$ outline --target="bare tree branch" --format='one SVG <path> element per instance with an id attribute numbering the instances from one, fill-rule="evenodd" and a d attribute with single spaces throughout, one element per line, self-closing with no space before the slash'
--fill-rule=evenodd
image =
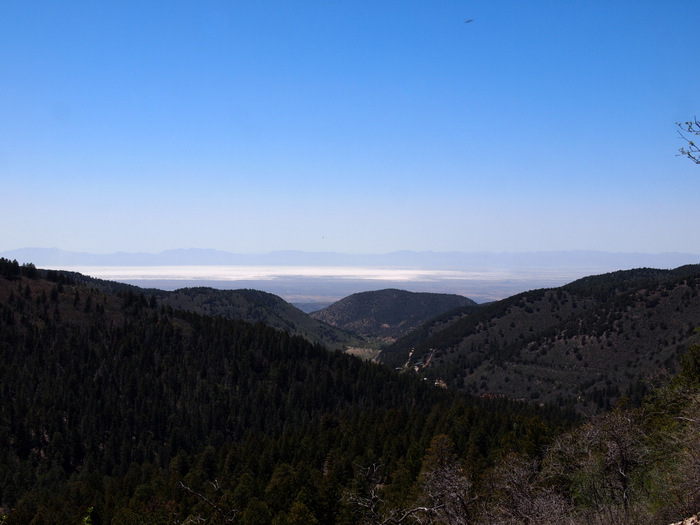
<path id="1" fill-rule="evenodd" d="M 345 500 L 362 509 L 362 523 L 369 525 L 400 525 L 406 523 L 425 524 L 434 523 L 433 519 L 444 506 L 443 502 L 435 502 L 425 505 L 417 505 L 409 508 L 395 509 L 387 508 L 386 503 L 381 494 L 384 486 L 384 480 L 381 474 L 382 465 L 375 463 L 368 467 L 359 467 L 360 478 L 356 490 L 346 493 Z"/>
<path id="2" fill-rule="evenodd" d="M 679 128 L 678 132 L 681 138 L 687 142 L 687 146 L 679 148 L 680 154 L 679 156 L 685 156 L 697 164 L 700 164 L 700 147 L 690 138 L 686 135 L 700 135 L 700 120 L 699 122 L 696 116 L 693 121 L 688 121 L 682 124 L 680 123 L 676 123 Z"/>

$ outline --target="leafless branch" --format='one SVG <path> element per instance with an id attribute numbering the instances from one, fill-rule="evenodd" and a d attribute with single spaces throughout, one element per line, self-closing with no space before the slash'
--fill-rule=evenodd
<path id="1" fill-rule="evenodd" d="M 696 116 L 693 121 L 688 121 L 684 123 L 676 123 L 679 128 L 678 132 L 681 138 L 687 142 L 687 146 L 679 148 L 680 156 L 685 156 L 697 164 L 700 164 L 700 147 L 690 138 L 686 135 L 700 135 L 700 120 L 699 122 Z"/>
<path id="2" fill-rule="evenodd" d="M 385 509 L 385 502 L 381 495 L 384 480 L 381 474 L 382 464 L 373 464 L 368 467 L 359 467 L 361 478 L 361 483 L 364 487 L 354 491 L 346 493 L 345 497 L 347 501 L 363 510 L 363 523 L 370 525 L 400 525 L 406 523 L 425 524 L 432 523 L 435 516 L 445 505 L 441 502 L 427 505 L 417 505 L 409 508 L 397 509 Z"/>

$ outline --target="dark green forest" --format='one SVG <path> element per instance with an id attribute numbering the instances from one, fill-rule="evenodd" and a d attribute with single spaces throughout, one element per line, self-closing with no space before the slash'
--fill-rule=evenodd
<path id="1" fill-rule="evenodd" d="M 700 467 L 697 412 L 700 405 L 700 350 L 694 348 L 683 357 L 681 373 L 639 405 L 619 403 L 617 408 L 591 420 L 553 406 L 464 394 L 352 357 L 267 326 L 176 310 L 130 288 L 111 294 L 76 282 L 70 275 L 2 259 L 0 269 L 0 524 L 238 523 L 242 524 L 471 523 L 665 523 L 700 510 Z"/>

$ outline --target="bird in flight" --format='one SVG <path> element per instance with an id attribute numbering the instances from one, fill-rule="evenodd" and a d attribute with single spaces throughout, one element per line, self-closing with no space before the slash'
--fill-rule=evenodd
<path id="1" fill-rule="evenodd" d="M 473 19 L 469 19 L 465 21 L 465 23 L 469 23 L 473 21 Z"/>

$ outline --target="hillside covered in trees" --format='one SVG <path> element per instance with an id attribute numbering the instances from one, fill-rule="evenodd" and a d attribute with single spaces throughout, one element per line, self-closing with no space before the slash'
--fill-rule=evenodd
<path id="1" fill-rule="evenodd" d="M 48 272 L 43 279 L 31 265 L 19 269 L 5 260 L 0 285 L 0 387 L 3 401 L 0 411 L 0 505 L 9 511 L 8 523 L 73 523 L 91 506 L 93 523 L 128 523 L 127 516 L 150 516 L 162 520 L 207 514 L 211 508 L 193 492 L 204 494 L 215 483 L 223 505 L 236 510 L 241 523 L 256 523 L 250 516 L 280 518 L 303 505 L 322 524 L 352 520 L 356 509 L 343 498 L 363 468 L 382 463 L 382 473 L 408 489 L 415 481 L 431 439 L 439 433 L 451 434 L 458 454 L 483 470 L 503 451 L 538 450 L 560 426 L 569 424 L 572 417 L 519 403 L 473 399 L 319 346 L 264 325 L 195 314 L 161 306 L 130 290 L 111 294 L 77 284 L 59 272 Z"/>
<path id="2" fill-rule="evenodd" d="M 411 370 L 421 377 L 443 380 L 449 386 L 479 395 L 498 395 L 572 407 L 590 413 L 606 409 L 623 395 L 641 399 L 650 384 L 664 380 L 677 369 L 678 358 L 689 346 L 700 342 L 700 264 L 669 270 L 642 269 L 617 272 L 584 278 L 559 288 L 534 290 L 476 308 L 469 307 L 449 312 L 428 322 L 382 351 L 382 360 L 390 366 Z"/>
<path id="3" fill-rule="evenodd" d="M 145 295 L 150 303 L 169 306 L 177 310 L 189 311 L 209 316 L 218 316 L 255 323 L 259 322 L 294 335 L 299 335 L 312 342 L 321 344 L 330 349 L 343 349 L 361 344 L 361 337 L 313 318 L 274 294 L 252 289 L 222 290 L 206 287 L 189 287 L 168 291 L 152 288 L 144 289 L 128 284 L 99 279 L 73 272 L 61 272 L 65 277 L 69 278 L 76 284 L 81 284 L 107 294 L 131 292 L 140 295 Z"/>
<path id="4" fill-rule="evenodd" d="M 683 357 L 681 375 L 640 405 L 623 406 L 583 423 L 576 414 L 548 405 L 468 395 L 334 351 L 270 326 L 176 310 L 128 287 L 114 293 L 83 285 L 69 275 L 2 260 L 0 266 L 0 506 L 6 524 L 89 522 L 95 524 L 166 523 L 314 524 L 391 523 L 596 523 L 667 523 L 696 511 L 700 503 L 697 417 L 700 392 L 700 351 L 696 347 Z"/>
<path id="5" fill-rule="evenodd" d="M 313 318 L 352 332 L 365 338 L 379 338 L 392 339 L 404 335 L 427 321 L 449 311 L 466 306 L 476 306 L 475 302 L 463 296 L 452 294 L 410 292 L 396 289 L 386 289 L 353 294 L 323 309 L 310 314 Z"/>

